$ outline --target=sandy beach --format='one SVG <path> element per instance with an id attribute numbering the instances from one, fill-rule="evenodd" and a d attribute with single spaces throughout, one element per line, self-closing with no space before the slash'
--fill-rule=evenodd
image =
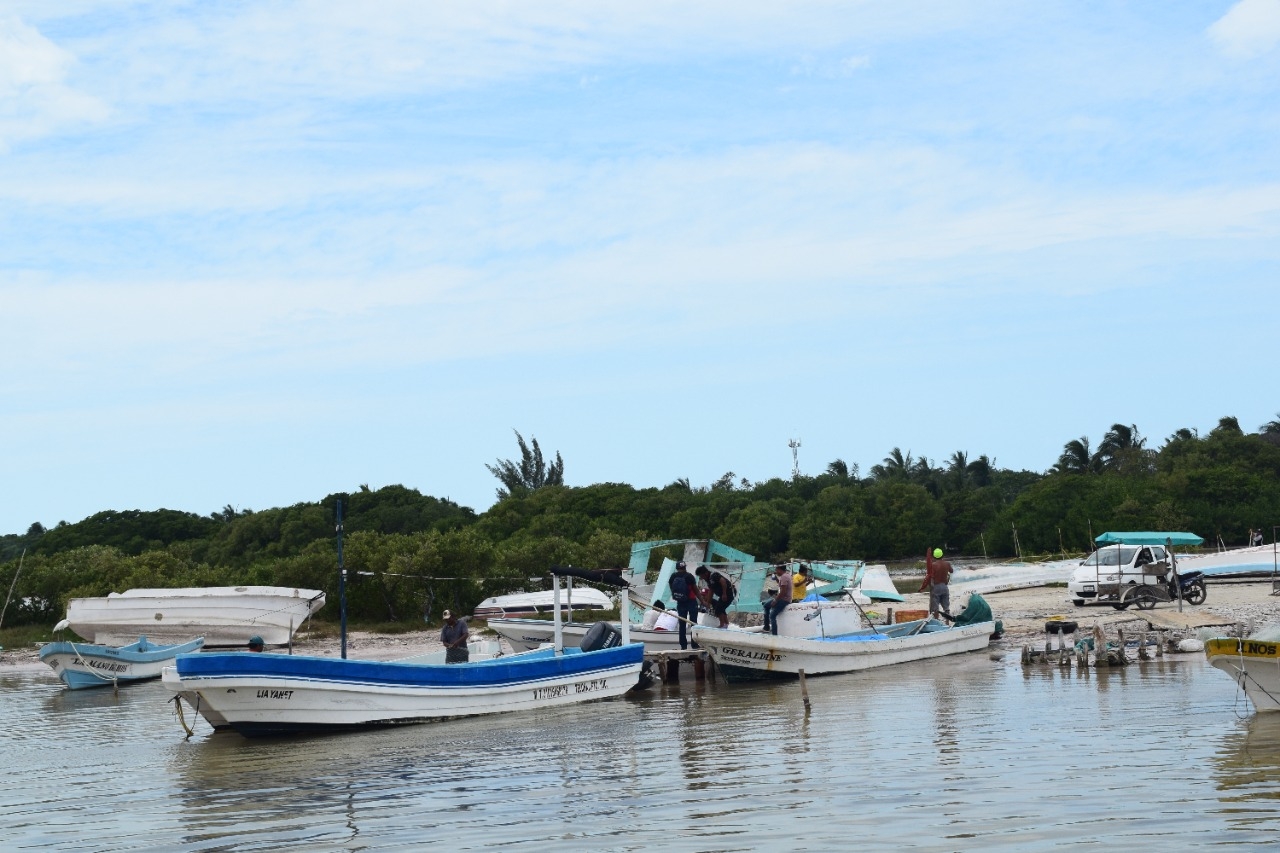
<path id="1" fill-rule="evenodd" d="M 1004 635 L 993 643 L 993 648 L 1014 649 L 1045 642 L 1045 622 L 1057 616 L 1077 622 L 1081 631 L 1090 631 L 1096 624 L 1111 633 L 1131 623 L 1143 628 L 1143 613 L 1132 609 L 1120 612 L 1109 606 L 1073 607 L 1064 587 L 1038 587 L 984 594 L 996 618 L 1004 623 Z M 1221 634 L 1251 635 L 1265 625 L 1280 623 L 1280 596 L 1272 596 L 1270 579 L 1258 581 L 1210 583 L 1207 600 L 1200 606 L 1183 605 L 1183 612 L 1201 623 L 1219 623 Z M 360 631 L 348 632 L 347 657 L 386 660 L 442 650 L 438 628 L 397 634 L 378 634 Z M 294 642 L 294 653 L 336 657 L 341 652 L 338 637 L 313 635 L 302 629 Z M 40 666 L 37 647 L 0 651 L 0 670 Z M 927 610 L 928 594 L 908 594 L 898 609 Z M 1177 613 L 1177 603 L 1160 603 L 1150 614 Z M 497 636 L 485 630 L 483 622 L 476 621 L 472 629 L 481 637 L 493 639 Z M 953 613 L 961 609 L 967 596 L 953 594 Z M 874 611 L 884 613 L 883 605 Z"/>

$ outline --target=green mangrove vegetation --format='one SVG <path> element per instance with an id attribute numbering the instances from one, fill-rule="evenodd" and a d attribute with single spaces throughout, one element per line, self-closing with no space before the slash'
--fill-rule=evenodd
<path id="1" fill-rule="evenodd" d="M 1096 535 L 1106 530 L 1188 530 L 1215 544 L 1243 545 L 1250 528 L 1262 528 L 1272 542 L 1272 525 L 1280 523 L 1280 418 L 1248 434 L 1230 417 L 1205 435 L 1184 428 L 1152 448 L 1134 425 L 1113 424 L 1094 448 L 1087 436 L 1068 441 L 1056 463 L 1044 473 L 1000 469 L 989 458 L 958 451 L 938 462 L 895 448 L 864 477 L 856 466 L 834 459 L 821 474 L 751 483 L 730 472 L 704 488 L 679 480 L 661 488 L 637 488 L 619 482 L 567 487 L 560 454 L 547 466 L 536 440 L 529 446 L 517 432 L 522 459 L 486 466 L 501 484 L 499 501 L 484 513 L 398 485 L 329 495 L 313 503 L 256 511 L 226 508 L 204 516 L 174 510 L 101 512 L 76 523 L 32 524 L 25 533 L 0 536 L 0 595 L 12 588 L 3 627 L 51 625 L 64 615 L 67 599 L 139 587 L 264 584 L 323 589 L 331 601 L 321 618 L 336 615 L 335 508 L 343 500 L 349 614 L 354 623 L 419 624 L 448 607 L 468 612 L 484 597 L 527 587 L 553 564 L 606 568 L 626 565 L 631 541 L 711 537 L 767 560 L 788 557 L 881 560 L 913 557 L 938 544 L 957 554 L 1004 559 L 1084 553 Z"/>

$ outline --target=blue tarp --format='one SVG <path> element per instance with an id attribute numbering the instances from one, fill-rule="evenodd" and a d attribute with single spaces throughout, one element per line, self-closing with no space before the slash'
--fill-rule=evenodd
<path id="1" fill-rule="evenodd" d="M 1107 532 L 1098 536 L 1095 541 L 1099 544 L 1166 545 L 1169 540 L 1173 546 L 1197 546 L 1203 543 L 1202 537 L 1186 532 L 1143 532 Z"/>

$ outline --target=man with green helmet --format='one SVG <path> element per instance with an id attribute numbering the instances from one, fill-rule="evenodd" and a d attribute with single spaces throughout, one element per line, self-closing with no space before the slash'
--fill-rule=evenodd
<path id="1" fill-rule="evenodd" d="M 927 589 L 930 594 L 929 612 L 931 617 L 952 620 L 949 611 L 949 581 L 953 571 L 950 562 L 942 558 L 944 550 L 935 547 L 926 557 L 926 575 L 919 591 L 923 592 Z"/>

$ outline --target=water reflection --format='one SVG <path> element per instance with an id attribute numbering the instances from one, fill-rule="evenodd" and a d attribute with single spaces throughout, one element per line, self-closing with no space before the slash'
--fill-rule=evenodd
<path id="1" fill-rule="evenodd" d="M 1257 796 L 1276 798 L 1280 793 L 1274 790 L 1274 780 L 1280 777 L 1280 713 L 1253 714 L 1241 721 L 1238 728 L 1223 738 L 1221 747 L 1215 757 L 1217 765 L 1215 776 L 1219 789 L 1229 795 L 1222 798 L 1226 802 Z M 1257 790 L 1260 785 L 1267 790 Z"/>
<path id="2" fill-rule="evenodd" d="M 918 851 L 1052 851 L 1063 847 L 1151 850 L 1270 845 L 1280 827 L 1280 715 L 1237 719 L 1233 684 L 1196 657 L 1165 659 L 1109 670 L 1032 666 L 974 655 L 807 681 L 812 708 L 806 713 L 798 682 L 743 686 L 693 681 L 659 686 L 640 697 L 496 719 L 481 718 L 355 734 L 263 741 L 202 729 L 186 741 L 161 685 L 72 694 L 50 679 L 4 677 L 0 694 L 0 761 L 19 771 L 0 775 L 0 835 L 8 848 L 123 850 L 315 850 L 416 849 L 431 839 L 476 852 L 514 845 L 525 851 L 892 849 L 904 844 Z"/>

